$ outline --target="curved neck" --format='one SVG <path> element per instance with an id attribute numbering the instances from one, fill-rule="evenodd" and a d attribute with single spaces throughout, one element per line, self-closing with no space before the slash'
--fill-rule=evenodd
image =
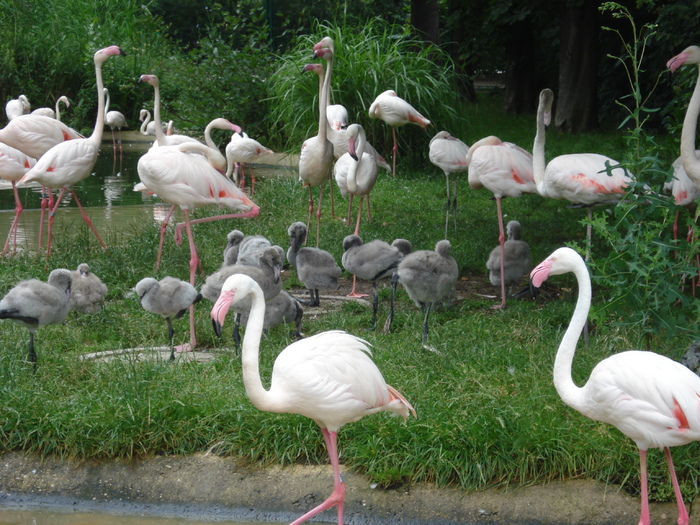
<path id="1" fill-rule="evenodd" d="M 357 157 L 357 161 L 351 163 L 348 172 L 346 181 L 348 192 L 354 195 L 358 190 L 358 185 L 365 181 L 358 181 L 357 176 L 361 162 L 362 164 L 366 140 L 364 131 L 359 131 L 357 139 L 357 145 L 355 153 Z"/>
<path id="2" fill-rule="evenodd" d="M 107 88 L 103 88 L 103 92 L 105 95 L 105 103 L 104 110 L 105 116 L 108 111 L 109 111 L 110 101 L 110 96 L 109 92 Z"/>
<path id="3" fill-rule="evenodd" d="M 263 410 L 270 410 L 270 399 L 269 392 L 263 387 L 259 371 L 259 349 L 264 320 L 265 302 L 262 290 L 256 286 L 249 291 L 251 298 L 251 307 L 242 345 L 242 371 L 244 386 L 248 397 L 257 408 Z"/>
<path id="4" fill-rule="evenodd" d="M 681 155 L 684 167 L 688 175 L 696 184 L 700 183 L 700 161 L 697 157 L 695 151 L 695 139 L 698 115 L 700 114 L 700 64 L 699 71 L 694 90 L 687 109 L 683 124 L 680 146 Z"/>
<path id="5" fill-rule="evenodd" d="M 99 143 L 101 141 L 104 127 L 104 119 L 106 111 L 104 87 L 102 75 L 101 63 L 97 62 L 95 64 L 96 82 L 97 86 L 98 102 L 97 114 L 95 127 L 90 138 L 94 141 Z"/>
<path id="6" fill-rule="evenodd" d="M 545 161 L 545 137 L 546 133 L 545 118 L 545 109 L 544 104 L 540 103 L 537 112 L 536 129 L 536 133 L 533 146 L 533 174 L 538 193 L 544 196 L 543 192 L 544 188 L 544 177 L 546 164 Z"/>
<path id="7" fill-rule="evenodd" d="M 553 379 L 555 387 L 560 396 L 565 403 L 573 408 L 580 406 L 581 394 L 582 389 L 573 382 L 572 375 L 572 363 L 578 341 L 587 320 L 591 302 L 591 284 L 590 277 L 584 263 L 581 260 L 574 270 L 578 283 L 579 293 L 575 309 L 568 327 L 563 337 L 556 355 L 553 372 Z"/>
<path id="8" fill-rule="evenodd" d="M 323 143 L 327 138 L 327 107 L 329 98 L 330 86 L 330 82 L 332 71 L 333 60 L 331 58 L 328 62 L 327 68 L 319 94 L 319 129 L 318 134 L 319 140 Z"/>
<path id="9" fill-rule="evenodd" d="M 150 112 L 146 112 L 146 114 L 143 122 L 140 128 L 140 133 L 144 135 L 147 135 L 147 127 L 151 119 L 151 115 Z"/>
<path id="10" fill-rule="evenodd" d="M 153 118 L 155 127 L 156 139 L 159 146 L 165 145 L 166 138 L 162 128 L 161 122 L 160 107 L 160 96 L 159 85 L 157 82 L 154 86 L 154 113 Z"/>

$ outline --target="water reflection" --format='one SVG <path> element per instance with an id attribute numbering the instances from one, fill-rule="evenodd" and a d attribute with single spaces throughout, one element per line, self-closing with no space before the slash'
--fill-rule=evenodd
<path id="1" fill-rule="evenodd" d="M 75 186 L 75 190 L 86 212 L 101 235 L 111 231 L 134 231 L 128 226 L 135 220 L 151 219 L 161 223 L 171 207 L 154 196 L 132 190 L 138 181 L 137 161 L 151 143 L 124 142 L 123 161 L 114 161 L 111 141 L 104 143 L 92 175 Z M 17 236 L 18 249 L 37 249 L 42 188 L 33 186 L 20 188 L 19 193 L 24 209 L 20 219 Z M 4 242 L 14 217 L 15 202 L 10 183 L 0 180 L 0 195 L 0 247 Z M 58 235 L 67 224 L 81 227 L 82 219 L 72 196 L 67 191 L 59 204 L 59 217 L 54 224 Z M 269 166 L 256 166 L 255 170 L 257 178 L 273 178 L 294 176 L 295 169 Z"/>

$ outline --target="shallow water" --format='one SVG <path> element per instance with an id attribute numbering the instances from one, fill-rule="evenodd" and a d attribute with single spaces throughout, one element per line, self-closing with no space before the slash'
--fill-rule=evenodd
<path id="1" fill-rule="evenodd" d="M 133 191 L 134 185 L 139 182 L 137 167 L 138 160 L 150 143 L 140 142 L 124 142 L 121 161 L 117 150 L 117 158 L 115 163 L 111 142 L 104 142 L 93 173 L 76 185 L 75 190 L 85 211 L 100 235 L 104 238 L 108 232 L 130 232 L 146 218 L 160 222 L 171 207 L 156 197 Z M 18 189 L 24 209 L 20 219 L 17 237 L 18 249 L 35 250 L 38 243 L 40 216 L 41 188 L 37 187 L 26 187 Z M 14 216 L 15 201 L 10 183 L 0 181 L 0 203 L 0 249 L 4 243 Z M 66 191 L 59 207 L 54 224 L 55 231 L 58 236 L 62 228 L 73 227 L 82 227 L 83 222 L 79 211 L 70 193 Z M 255 166 L 256 178 L 289 177 L 293 169 L 266 165 Z"/>

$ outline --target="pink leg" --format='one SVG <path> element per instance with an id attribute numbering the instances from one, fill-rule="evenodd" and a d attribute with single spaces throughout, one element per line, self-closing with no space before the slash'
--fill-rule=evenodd
<path id="1" fill-rule="evenodd" d="M 14 254 L 16 251 L 16 244 L 17 230 L 19 217 L 23 209 L 15 181 L 12 181 L 13 192 L 15 199 L 15 216 L 9 231 L 7 239 L 3 249 L 2 254 L 5 254 L 8 250 L 10 239 L 13 238 L 13 246 L 12 253 Z"/>
<path id="2" fill-rule="evenodd" d="M 646 450 L 639 450 L 640 462 L 640 466 L 641 512 L 638 525 L 650 525 L 650 516 L 648 502 L 648 492 L 647 469 Z"/>
<path id="3" fill-rule="evenodd" d="M 116 163 L 116 141 L 115 137 L 114 128 L 111 128 L 112 135 L 113 141 L 113 148 L 114 154 L 113 152 L 114 163 Z"/>
<path id="4" fill-rule="evenodd" d="M 499 227 L 500 260 L 501 282 L 501 287 L 502 299 L 501 304 L 493 307 L 495 309 L 505 308 L 506 304 L 505 280 L 504 259 L 504 249 L 505 237 L 501 206 L 501 199 L 496 196 L 497 211 L 498 215 Z"/>
<path id="5" fill-rule="evenodd" d="M 119 129 L 118 132 L 119 147 L 120 153 L 120 170 L 121 172 L 121 167 L 123 163 L 123 150 L 121 134 L 121 129 Z"/>
<path id="6" fill-rule="evenodd" d="M 322 203 L 323 187 L 323 183 L 319 188 L 319 192 L 318 205 L 316 215 L 317 220 L 316 239 L 316 247 L 320 246 L 319 245 L 320 237 L 320 229 L 321 209 Z"/>
<path id="7" fill-rule="evenodd" d="M 164 240 L 165 233 L 170 219 L 175 209 L 175 205 L 173 204 L 164 220 L 161 224 L 160 229 L 159 249 L 158 250 L 157 259 L 155 268 L 156 272 L 159 268 L 161 259 Z"/>
<path id="8" fill-rule="evenodd" d="M 370 223 L 372 220 L 370 204 L 370 197 L 369 192 L 366 196 L 367 208 L 367 218 Z"/>
<path id="9" fill-rule="evenodd" d="M 348 210 L 347 214 L 346 223 L 348 226 L 351 222 L 352 208 L 352 204 L 354 195 L 350 193 L 349 198 Z"/>
<path id="10" fill-rule="evenodd" d="M 334 203 L 334 191 L 333 187 L 335 182 L 334 179 L 333 173 L 331 170 L 330 177 L 329 188 L 330 188 L 331 210 L 331 218 L 335 220 Z"/>
<path id="11" fill-rule="evenodd" d="M 393 160 L 393 178 L 395 178 L 396 174 L 396 160 L 398 148 L 397 144 L 396 135 L 396 128 L 392 126 L 393 144 L 393 156 L 392 154 Z"/>
<path id="12" fill-rule="evenodd" d="M 343 525 L 344 509 L 344 501 L 346 489 L 341 476 L 340 472 L 337 448 L 337 436 L 336 432 L 330 432 L 326 429 L 322 429 L 334 475 L 334 489 L 331 495 L 325 501 L 290 524 L 291 525 L 297 525 L 304 522 L 323 511 L 337 505 L 337 521 L 338 525 Z"/>
<path id="13" fill-rule="evenodd" d="M 363 294 L 356 292 L 356 277 L 357 276 L 353 275 L 353 284 L 351 292 L 347 295 L 347 297 L 356 298 L 368 297 L 368 295 L 367 294 Z"/>
<path id="14" fill-rule="evenodd" d="M 355 235 L 359 235 L 359 230 L 361 218 L 362 209 L 363 201 L 364 200 L 361 195 L 360 198 L 360 202 L 358 210 L 358 213 L 356 221 L 356 225 L 354 233 Z"/>
<path id="15" fill-rule="evenodd" d="M 103 242 L 88 216 L 86 215 L 82 206 L 81 205 L 76 193 L 72 187 L 71 192 L 76 203 L 84 220 L 96 237 L 98 241 L 102 247 L 104 251 L 108 250 L 104 242 Z"/>
<path id="16" fill-rule="evenodd" d="M 251 218 L 256 217 L 259 213 L 260 209 L 256 206 L 247 212 L 246 212 L 208 217 L 197 219 L 190 221 L 191 225 L 208 222 L 211 222 L 219 220 L 237 218 Z M 175 228 L 174 238 L 177 245 L 180 245 L 182 241 L 182 230 L 186 223 L 178 223 Z"/>
<path id="17" fill-rule="evenodd" d="M 184 209 L 185 222 L 191 256 L 189 265 L 190 267 L 190 284 L 194 285 L 195 279 L 196 269 L 199 263 L 199 259 L 194 241 L 188 209 Z M 184 350 L 188 350 L 193 351 L 196 346 L 196 342 L 194 318 L 194 304 L 190 308 L 190 339 L 189 348 L 181 347 L 176 347 L 176 351 L 180 352 Z"/>
<path id="18" fill-rule="evenodd" d="M 309 204 L 307 222 L 306 226 L 307 228 L 307 235 L 304 244 L 306 244 L 308 240 L 308 232 L 309 230 L 311 217 L 313 212 L 313 197 L 312 190 L 311 186 L 308 186 L 309 194 Z"/>
<path id="19" fill-rule="evenodd" d="M 683 499 L 675 471 L 672 459 L 671 452 L 669 447 L 665 447 L 664 452 L 668 467 L 677 503 L 678 513 L 678 519 L 677 521 L 678 525 L 688 525 L 689 521 L 689 516 L 683 501 Z"/>

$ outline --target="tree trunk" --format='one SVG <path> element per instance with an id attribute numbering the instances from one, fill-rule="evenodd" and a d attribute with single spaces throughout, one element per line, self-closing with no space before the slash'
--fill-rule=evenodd
<path id="1" fill-rule="evenodd" d="M 439 45 L 440 41 L 439 9 L 437 0 L 411 0 L 411 24 L 415 29 L 424 41 Z"/>
<path id="2" fill-rule="evenodd" d="M 555 125 L 559 130 L 571 132 L 582 132 L 598 129 L 598 111 L 597 90 L 599 21 L 596 3 L 585 0 L 562 0 L 560 7 L 560 46 L 559 69 L 559 89 L 555 120 Z"/>
<path id="3" fill-rule="evenodd" d="M 535 62 L 536 51 L 531 19 L 529 17 L 509 25 L 504 32 L 505 44 L 505 51 L 508 65 L 505 74 L 504 111 L 508 113 L 520 113 L 535 110 L 537 102 L 536 79 L 537 70 Z"/>

